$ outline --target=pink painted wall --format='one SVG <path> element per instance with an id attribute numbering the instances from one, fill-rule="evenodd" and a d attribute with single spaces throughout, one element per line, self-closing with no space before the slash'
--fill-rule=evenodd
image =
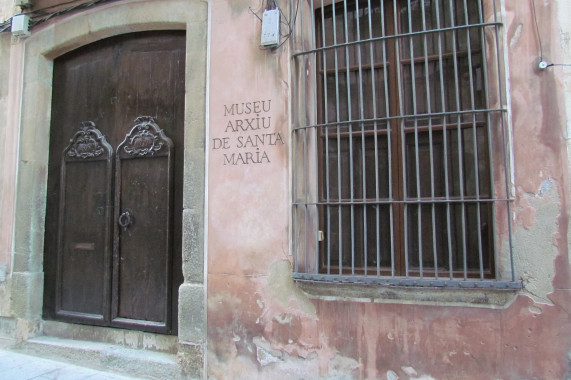
<path id="1" fill-rule="evenodd" d="M 311 296 L 303 292 L 291 278 L 288 218 L 290 210 L 288 151 L 290 145 L 288 100 L 290 96 L 289 54 L 285 46 L 275 51 L 261 50 L 258 46 L 260 23 L 247 9 L 257 7 L 257 2 L 242 1 L 212 2 L 208 206 L 208 371 L 214 379 L 332 378 L 393 379 L 433 378 L 438 379 L 516 379 L 527 378 L 560 379 L 570 375 L 568 354 L 571 350 L 571 287 L 568 250 L 569 182 L 567 160 L 562 78 L 569 73 L 557 66 L 542 72 L 536 69 L 539 49 L 529 0 L 505 0 L 505 25 L 510 92 L 516 201 L 515 206 L 514 246 L 517 276 L 523 278 L 524 290 L 514 295 L 511 303 L 504 308 L 450 303 L 423 305 L 412 302 L 373 302 L 369 300 Z M 556 2 L 537 1 L 537 7 L 544 52 L 554 62 L 561 57 Z M 241 142 L 260 134 L 260 130 L 236 129 L 236 120 L 271 117 L 271 124 L 262 133 L 281 134 L 275 145 L 245 146 Z M 254 107 L 256 101 L 266 101 L 267 110 L 240 116 L 231 115 L 232 105 Z M 268 153 L 261 163 L 254 163 L 257 151 Z"/>

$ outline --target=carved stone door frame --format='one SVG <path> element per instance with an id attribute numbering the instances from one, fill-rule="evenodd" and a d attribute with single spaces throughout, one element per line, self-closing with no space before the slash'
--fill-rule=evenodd
<path id="1" fill-rule="evenodd" d="M 194 366 L 190 371 L 198 377 L 203 376 L 203 356 L 206 340 L 206 323 L 205 298 L 206 274 L 204 270 L 205 235 L 205 156 L 207 80 L 207 59 L 208 3 L 200 0 L 125 0 L 95 7 L 81 13 L 60 19 L 32 31 L 32 36 L 23 41 L 21 82 L 13 84 L 21 89 L 21 97 L 12 101 L 19 106 L 20 118 L 13 118 L 7 128 L 18 131 L 18 163 L 15 174 L 17 178 L 13 213 L 15 222 L 11 236 L 13 251 L 11 281 L 11 313 L 19 320 L 18 339 L 25 339 L 41 331 L 42 317 L 43 272 L 42 268 L 46 183 L 50 126 L 51 84 L 53 74 L 53 59 L 78 47 L 118 34 L 161 29 L 178 29 L 187 31 L 186 52 L 185 105 L 183 231 L 183 268 L 184 282 L 179 289 L 179 342 L 182 355 L 192 353 Z"/>

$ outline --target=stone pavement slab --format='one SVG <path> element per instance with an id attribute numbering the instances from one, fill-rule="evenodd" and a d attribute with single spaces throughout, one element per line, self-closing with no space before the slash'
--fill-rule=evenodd
<path id="1" fill-rule="evenodd" d="M 111 373 L 78 366 L 67 363 L 40 358 L 33 356 L 18 353 L 8 350 L 0 350 L 0 380 L 87 380 L 128 380 L 141 379 L 136 377 L 123 376 Z"/>

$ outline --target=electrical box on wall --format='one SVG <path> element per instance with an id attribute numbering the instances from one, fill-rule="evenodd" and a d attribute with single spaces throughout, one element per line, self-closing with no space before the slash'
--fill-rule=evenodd
<path id="1" fill-rule="evenodd" d="M 265 10 L 262 17 L 261 46 L 274 46 L 279 44 L 280 36 L 280 16 L 279 9 L 275 8 L 277 9 Z"/>
<path id="2" fill-rule="evenodd" d="M 30 35 L 30 30 L 29 25 L 30 19 L 27 15 L 19 14 L 12 17 L 11 22 L 11 32 L 13 36 L 18 37 L 26 37 Z"/>

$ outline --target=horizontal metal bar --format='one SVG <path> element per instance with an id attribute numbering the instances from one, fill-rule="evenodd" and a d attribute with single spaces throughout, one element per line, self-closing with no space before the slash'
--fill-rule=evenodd
<path id="1" fill-rule="evenodd" d="M 410 65 L 413 60 L 415 64 L 422 64 L 426 62 L 431 63 L 439 62 L 441 60 L 445 60 L 457 57 L 465 57 L 476 54 L 481 53 L 481 49 L 473 49 L 469 51 L 465 50 L 447 53 L 428 55 L 425 57 L 414 57 L 414 59 L 400 59 L 400 65 Z M 373 65 L 369 64 L 362 64 L 360 68 L 358 65 L 348 66 L 340 66 L 337 68 L 329 68 L 325 70 L 318 68 L 317 72 L 322 75 L 323 73 L 328 74 L 333 74 L 338 71 L 344 71 L 355 72 L 360 70 L 371 71 L 371 67 L 374 69 L 383 69 L 390 66 L 391 62 L 378 62 Z"/>
<path id="2" fill-rule="evenodd" d="M 324 133 L 328 136 L 324 136 L 322 131 L 319 132 L 322 133 L 321 137 L 327 139 L 333 139 L 341 137 L 349 137 L 350 135 L 357 136 L 386 136 L 389 128 L 382 128 L 378 126 L 372 129 L 368 125 L 368 129 L 361 129 L 350 133 L 348 130 L 338 132 Z M 406 126 L 402 128 L 406 134 L 415 132 L 413 131 L 422 132 L 440 132 L 444 130 L 445 126 L 442 124 L 434 124 L 430 121 L 429 125 Z M 479 121 L 475 122 L 471 121 L 469 122 L 457 122 L 446 125 L 446 129 L 450 131 L 454 128 L 472 129 L 475 127 L 486 127 L 486 123 L 483 121 Z M 321 128 L 327 130 L 330 126 L 320 127 Z"/>
<path id="3" fill-rule="evenodd" d="M 442 116 L 458 116 L 468 114 L 490 113 L 497 112 L 507 112 L 507 108 L 491 108 L 487 109 L 476 109 L 455 111 L 437 112 L 421 114 L 412 114 L 365 119 L 357 119 L 324 123 L 314 124 L 303 126 L 294 126 L 293 131 L 310 128 L 331 127 L 346 124 L 360 124 L 375 123 L 399 119 L 409 119 L 432 118 Z M 448 125 L 456 126 L 457 122 L 449 122 Z"/>
<path id="4" fill-rule="evenodd" d="M 297 281 L 317 283 L 334 283 L 357 284 L 369 284 L 393 286 L 419 287 L 454 288 L 463 289 L 477 289 L 518 290 L 523 288 L 521 281 L 502 281 L 490 279 L 491 280 L 466 280 L 462 279 L 456 280 L 447 279 L 415 278 L 372 276 L 354 276 L 332 275 L 321 274 L 293 273 L 292 277 Z"/>
<path id="5" fill-rule="evenodd" d="M 434 29 L 423 31 L 404 33 L 358 40 L 350 42 L 341 43 L 313 49 L 293 53 L 291 57 L 296 57 L 317 52 L 361 44 L 388 40 L 398 38 L 402 38 L 426 35 L 427 34 L 438 33 L 442 32 L 475 28 L 484 28 L 490 26 L 502 26 L 503 22 L 489 22 L 487 23 L 481 23 L 465 25 L 456 26 L 438 29 Z"/>
<path id="6" fill-rule="evenodd" d="M 363 205 L 380 205 L 403 204 L 440 204 L 463 203 L 482 203 L 507 202 L 511 202 L 516 199 L 510 198 L 492 198 L 472 199 L 464 197 L 465 198 L 451 199 L 430 199 L 396 200 L 366 200 L 362 201 L 358 200 L 349 201 L 334 201 L 334 200 L 315 202 L 293 202 L 293 206 L 321 206 L 319 205 L 328 206 L 340 206 Z"/>

